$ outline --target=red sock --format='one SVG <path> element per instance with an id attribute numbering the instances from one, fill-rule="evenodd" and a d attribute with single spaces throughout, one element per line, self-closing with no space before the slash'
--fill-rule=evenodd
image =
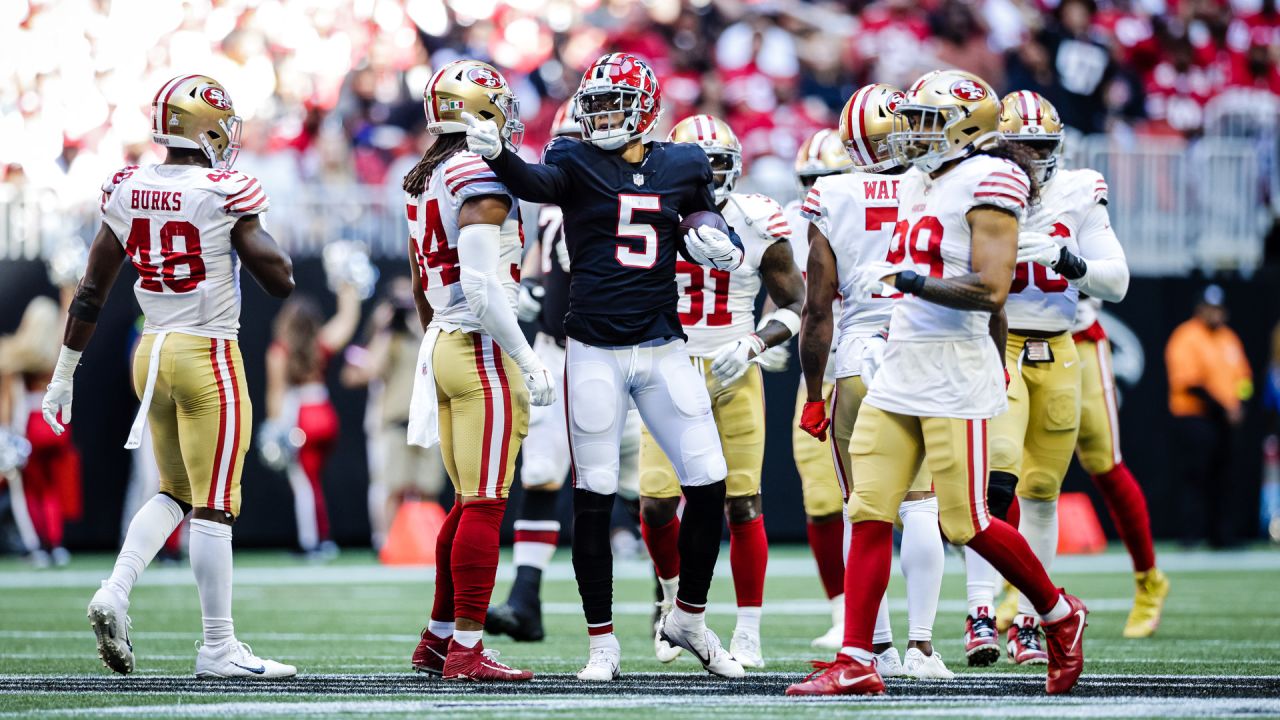
<path id="1" fill-rule="evenodd" d="M 506 506 L 506 500 L 470 500 L 464 505 L 452 551 L 451 559 L 454 587 L 455 617 L 484 624 L 493 589 L 499 557 L 499 532 Z"/>
<path id="2" fill-rule="evenodd" d="M 1020 505 L 1017 497 L 1015 496 L 1012 501 L 1004 519 L 1006 523 L 1015 528 L 1019 527 L 1020 521 Z"/>
<path id="3" fill-rule="evenodd" d="M 893 523 L 878 521 L 861 521 L 853 524 L 852 533 L 844 582 L 845 604 L 845 627 L 844 646 L 871 651 L 874 627 L 879 606 L 889 581 L 892 557 L 892 545 Z"/>
<path id="4" fill-rule="evenodd" d="M 680 575 L 680 557 L 678 545 L 680 530 L 680 521 L 678 517 L 674 517 L 667 524 L 657 527 L 641 522 L 641 530 L 643 538 L 659 578 L 664 579 L 671 579 Z"/>
<path id="5" fill-rule="evenodd" d="M 451 557 L 453 545 L 462 511 L 462 503 L 455 498 L 454 505 L 440 528 L 436 543 L 436 570 L 434 604 L 429 618 L 441 622 L 455 622 L 454 602 L 454 588 Z"/>
<path id="6" fill-rule="evenodd" d="M 1059 590 L 1055 587 L 1023 536 L 1009 524 L 993 517 L 987 528 L 973 537 L 968 545 L 991 564 L 1006 579 L 1029 599 L 1037 612 L 1044 614 L 1053 608 L 1060 594 Z"/>
<path id="7" fill-rule="evenodd" d="M 730 562 L 737 603 L 738 607 L 760 607 L 762 603 L 768 556 L 768 543 L 762 515 L 743 523 L 730 523 Z"/>
<path id="8" fill-rule="evenodd" d="M 1135 572 L 1144 572 L 1156 566 L 1148 510 L 1144 493 L 1127 466 L 1122 461 L 1106 473 L 1092 476 L 1093 481 L 1103 496 L 1113 522 L 1131 556 Z"/>
<path id="9" fill-rule="evenodd" d="M 181 543 L 181 535 L 186 521 L 184 518 L 166 540 L 163 547 L 165 551 L 171 554 L 175 554 L 180 551 Z"/>
<path id="10" fill-rule="evenodd" d="M 818 567 L 818 572 L 826 594 L 829 599 L 840 595 L 843 591 L 845 570 L 843 552 L 843 517 L 835 518 L 818 522 L 811 519 L 807 522 L 807 531 L 809 543 Z"/>

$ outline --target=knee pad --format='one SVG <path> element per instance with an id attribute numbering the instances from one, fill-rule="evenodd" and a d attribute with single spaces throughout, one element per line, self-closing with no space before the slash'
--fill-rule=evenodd
<path id="1" fill-rule="evenodd" d="M 606 443 L 580 444 L 575 450 L 575 485 L 577 489 L 599 494 L 612 495 L 617 491 L 619 472 L 619 457 L 612 453 L 613 445 Z"/>
<path id="2" fill-rule="evenodd" d="M 639 511 L 642 522 L 648 527 L 663 527 L 676 517 L 680 498 L 649 498 L 645 497 L 640 499 L 640 507 Z"/>
<path id="3" fill-rule="evenodd" d="M 684 353 L 667 355 L 659 361 L 659 371 L 666 383 L 666 387 L 674 406 L 679 414 L 686 418 L 699 418 L 711 412 L 711 404 L 704 379 L 690 363 Z"/>
<path id="4" fill-rule="evenodd" d="M 1017 492 L 1018 497 L 1047 502 L 1056 500 L 1059 496 L 1064 478 L 1056 477 L 1044 472 L 1031 472 L 1018 483 Z"/>
<path id="5" fill-rule="evenodd" d="M 1002 520 L 1006 518 L 1014 497 L 1014 493 L 1019 481 L 1017 477 L 1009 473 L 998 471 L 991 471 L 988 478 L 987 501 L 990 514 Z"/>
<path id="6" fill-rule="evenodd" d="M 726 514 L 730 524 L 739 524 L 749 522 L 761 516 L 762 512 L 761 496 L 757 494 L 752 496 L 726 498 Z"/>
<path id="7" fill-rule="evenodd" d="M 1017 468 L 1021 465 L 1023 451 L 1020 443 L 1003 436 L 991 436 L 990 441 L 990 467 Z M 990 475 L 994 476 L 997 473 L 993 471 Z"/>
<path id="8" fill-rule="evenodd" d="M 703 423 L 687 428 L 681 439 L 681 452 L 685 475 L 681 480 L 684 485 L 704 485 L 725 480 L 728 472 L 727 465 L 722 453 L 717 432 L 712 423 Z"/>
<path id="9" fill-rule="evenodd" d="M 569 378 L 570 384 L 571 419 L 574 426 L 585 433 L 596 434 L 605 432 L 612 428 L 616 420 L 618 396 L 619 392 L 615 382 L 614 374 L 606 364 L 595 362 L 586 362 L 572 365 Z"/>

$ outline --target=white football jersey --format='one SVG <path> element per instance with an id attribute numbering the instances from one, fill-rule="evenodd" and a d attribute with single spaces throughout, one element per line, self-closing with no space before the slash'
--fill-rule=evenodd
<path id="1" fill-rule="evenodd" d="M 883 332 L 888 325 L 894 302 L 901 294 L 863 295 L 855 290 L 856 271 L 869 263 L 883 261 L 887 258 L 898 212 L 898 191 L 901 177 L 857 172 L 820 177 L 806 196 L 801 211 L 826 237 L 836 259 L 841 307 L 838 318 L 837 362 L 836 377 L 841 378 L 861 374 L 862 340 Z"/>
<path id="2" fill-rule="evenodd" d="M 1073 322 L 1070 329 L 1072 333 L 1079 333 L 1087 330 L 1096 323 L 1100 321 L 1100 314 L 1103 303 L 1100 299 L 1089 297 L 1082 297 L 1077 305 Z"/>
<path id="3" fill-rule="evenodd" d="M 145 317 L 144 333 L 176 331 L 220 340 L 237 338 L 241 308 L 240 263 L 231 243 L 231 229 L 241 217 L 266 212 L 270 202 L 258 179 L 241 172 L 186 165 L 127 166 L 103 184 L 100 207 L 104 221 L 120 240 L 139 276 L 133 290 Z"/>
<path id="4" fill-rule="evenodd" d="M 909 294 L 894 304 L 883 362 L 865 400 L 876 407 L 899 414 L 975 419 L 992 417 L 1006 410 L 1007 403 L 1001 359 L 989 335 L 990 313 L 949 308 Z M 1025 174 L 1014 163 L 984 155 L 975 155 L 958 163 L 937 179 L 912 168 L 902 178 L 899 190 L 899 212 L 889 257 L 890 262 L 903 262 L 922 275 L 946 279 L 971 273 L 971 229 L 965 215 L 978 206 L 991 206 L 1010 211 L 1021 220 L 1027 205 L 1030 184 Z"/>
<path id="5" fill-rule="evenodd" d="M 807 269 L 809 250 L 808 234 L 810 222 L 802 214 L 802 201 L 798 199 L 790 202 L 784 207 L 784 217 L 792 231 L 790 239 L 793 257 L 801 275 L 807 279 Z M 837 351 L 839 338 L 837 333 L 833 340 L 829 357 L 824 372 L 824 383 L 829 384 L 834 383 L 836 378 Z M 840 299 L 838 296 L 833 302 L 833 317 L 839 318 L 841 307 Z"/>
<path id="6" fill-rule="evenodd" d="M 777 202 L 760 194 L 731 193 L 722 210 L 723 217 L 739 236 L 744 246 L 744 259 L 740 266 L 731 272 L 704 267 L 681 258 L 677 260 L 678 309 L 682 325 L 688 337 L 687 350 L 692 357 L 712 357 L 721 346 L 739 339 L 755 331 L 755 301 L 762 285 L 760 266 L 763 254 L 773 243 L 790 240 L 791 231 Z"/>
<path id="7" fill-rule="evenodd" d="M 462 205 L 468 198 L 485 195 L 499 195 L 511 197 L 511 209 L 500 230 L 499 260 L 502 265 L 509 265 L 510 272 L 500 273 L 500 280 L 513 310 L 518 296 L 519 272 L 523 246 L 523 230 L 520 223 L 519 204 L 479 155 L 464 151 L 452 156 L 434 169 L 422 195 L 406 195 L 406 216 L 410 236 L 415 247 L 423 291 L 434 312 L 431 326 L 450 331 L 461 329 L 468 332 L 481 332 L 482 326 L 467 302 L 460 284 L 461 269 L 457 249 L 459 233 L 458 216 Z"/>
<path id="8" fill-rule="evenodd" d="M 1023 230 L 1042 232 L 1051 236 L 1075 255 L 1081 255 L 1080 235 L 1087 215 L 1094 207 L 1107 202 L 1107 186 L 1101 175 L 1092 169 L 1059 170 L 1050 181 L 1040 189 L 1040 201 L 1031 207 L 1022 225 Z M 1079 298 L 1079 289 L 1048 267 L 1028 261 L 1017 266 L 1005 308 L 1011 330 L 1028 330 L 1063 332 L 1071 327 Z"/>

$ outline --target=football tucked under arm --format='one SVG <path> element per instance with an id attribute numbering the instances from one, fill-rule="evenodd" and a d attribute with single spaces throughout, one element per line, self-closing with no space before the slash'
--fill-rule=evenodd
<path id="1" fill-rule="evenodd" d="M 718 213 L 710 211 L 698 211 L 684 217 L 680 224 L 680 231 L 683 239 L 682 254 L 696 264 L 723 270 L 734 270 L 741 264 L 745 254 L 745 250 L 741 240 Z"/>

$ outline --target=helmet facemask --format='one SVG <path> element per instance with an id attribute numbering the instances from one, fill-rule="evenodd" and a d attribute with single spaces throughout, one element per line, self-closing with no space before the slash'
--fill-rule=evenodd
<path id="1" fill-rule="evenodd" d="M 606 151 L 617 150 L 641 135 L 637 130 L 642 117 L 642 109 L 646 94 L 651 104 L 653 96 L 638 89 L 602 81 L 597 87 L 585 87 L 579 90 L 575 98 L 578 106 L 578 120 L 582 127 L 584 140 Z M 597 119 L 603 119 L 604 123 L 598 123 Z"/>
<path id="2" fill-rule="evenodd" d="M 504 93 L 494 96 L 491 102 L 503 112 L 504 121 L 500 133 L 508 149 L 513 152 L 518 151 L 523 141 L 525 128 L 519 117 L 519 101 L 512 93 Z"/>
<path id="3" fill-rule="evenodd" d="M 221 169 L 231 169 L 241 148 L 240 138 L 243 122 L 239 116 L 233 115 L 225 121 L 220 119 L 217 124 L 227 139 L 227 144 L 219 155 L 205 133 L 200 138 L 201 149 L 210 160 L 214 168 Z"/>
<path id="4" fill-rule="evenodd" d="M 964 144 L 953 144 L 949 139 L 949 130 L 966 117 L 965 108 L 952 106 L 912 105 L 902 104 L 894 113 L 893 132 L 888 135 L 888 143 L 893 155 L 900 163 L 909 164 L 925 172 L 932 173 L 948 162 L 966 155 L 975 149 L 989 145 L 1000 134 L 993 132 L 985 133 Z"/>
<path id="5" fill-rule="evenodd" d="M 1042 135 L 1034 139 L 1030 139 L 1024 135 L 1005 134 L 1004 139 L 1009 142 L 1015 142 L 1030 150 L 1034 156 L 1031 164 L 1036 172 L 1038 185 L 1044 185 L 1055 175 L 1063 149 L 1063 142 L 1061 136 L 1048 136 Z"/>
<path id="6" fill-rule="evenodd" d="M 725 202 L 728 196 L 733 190 L 742 172 L 742 161 L 740 152 L 725 149 L 713 148 L 703 148 L 708 155 L 714 179 L 713 187 L 715 200 L 717 204 Z"/>

